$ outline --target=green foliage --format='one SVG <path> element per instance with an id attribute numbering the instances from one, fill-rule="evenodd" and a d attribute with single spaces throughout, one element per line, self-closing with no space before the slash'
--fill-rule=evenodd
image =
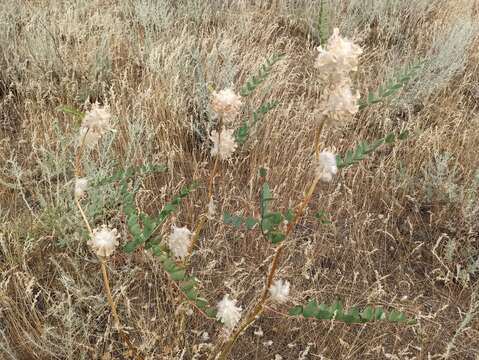
<path id="1" fill-rule="evenodd" d="M 196 278 L 188 275 L 185 267 L 175 262 L 175 260 L 170 257 L 166 250 L 156 243 L 151 248 L 152 253 L 159 259 L 163 269 L 170 277 L 170 279 L 176 283 L 178 288 L 189 302 L 193 304 L 198 308 L 208 317 L 214 319 L 216 315 L 216 308 L 210 306 L 207 300 L 200 295 L 197 287 L 198 283 Z"/>
<path id="2" fill-rule="evenodd" d="M 176 208 L 179 204 L 182 199 L 186 197 L 189 193 L 195 189 L 197 185 L 196 183 L 192 183 L 191 185 L 183 187 L 177 195 L 168 203 L 164 205 L 155 220 L 158 224 L 164 221 Z"/>
<path id="3" fill-rule="evenodd" d="M 102 177 L 94 180 L 93 186 L 101 186 L 118 181 L 131 179 L 130 178 L 139 176 L 141 177 L 156 173 L 167 171 L 167 167 L 164 165 L 158 165 L 146 164 L 141 166 L 135 167 L 128 167 L 124 169 L 120 169 L 116 171 L 113 175 L 109 176 Z"/>
<path id="4" fill-rule="evenodd" d="M 337 168 L 344 168 L 354 164 L 362 160 L 369 154 L 376 150 L 380 146 L 384 144 L 391 144 L 398 140 L 405 140 L 408 136 L 408 131 L 403 131 L 396 136 L 394 133 L 390 133 L 384 137 L 376 140 L 371 143 L 366 142 L 362 142 L 358 144 L 354 150 L 348 150 L 344 156 L 338 155 L 336 157 Z"/>
<path id="5" fill-rule="evenodd" d="M 261 168 L 259 172 L 261 177 L 263 178 L 263 182 L 260 193 L 259 205 L 260 207 L 260 220 L 252 217 L 244 217 L 225 212 L 223 218 L 224 223 L 238 228 L 245 225 L 248 230 L 253 229 L 258 223 L 263 236 L 269 240 L 274 244 L 278 243 L 284 240 L 287 236 L 280 230 L 280 226 L 285 220 L 289 222 L 294 221 L 294 212 L 288 208 L 284 214 L 278 211 L 270 211 L 269 207 L 269 203 L 273 198 L 270 190 L 269 185 L 266 181 L 267 169 Z"/>
<path id="6" fill-rule="evenodd" d="M 249 230 L 253 229 L 256 224 L 260 221 L 252 217 L 244 217 L 231 214 L 227 212 L 225 212 L 223 216 L 223 220 L 225 224 L 230 225 L 231 225 L 238 228 L 242 225 L 245 225 L 248 230 Z"/>
<path id="7" fill-rule="evenodd" d="M 127 226 L 132 238 L 124 247 L 124 251 L 130 253 L 136 250 L 140 244 L 145 243 L 145 248 L 149 248 L 161 240 L 159 237 L 155 238 L 151 241 L 149 241 L 154 232 L 161 224 L 177 207 L 183 198 L 187 196 L 195 187 L 197 185 L 193 184 L 182 188 L 179 193 L 169 202 L 164 205 L 158 215 L 154 217 L 152 217 L 142 212 L 138 215 L 135 205 L 134 199 L 136 194 L 136 190 L 129 190 L 128 185 L 125 179 L 122 180 L 121 192 L 123 200 L 123 207 L 126 217 Z"/>
<path id="8" fill-rule="evenodd" d="M 424 65 L 424 61 L 420 61 L 419 63 L 413 64 L 406 67 L 403 71 L 396 75 L 392 78 L 388 79 L 385 83 L 381 84 L 376 91 L 370 91 L 367 96 L 367 97 L 359 100 L 359 110 L 363 109 L 370 105 L 382 102 L 386 100 L 389 97 L 396 94 L 399 90 L 415 77 L 419 69 Z"/>
<path id="9" fill-rule="evenodd" d="M 66 114 L 72 115 L 77 117 L 82 118 L 85 116 L 85 113 L 78 110 L 72 107 L 66 106 L 60 106 L 56 108 L 57 111 L 62 112 Z"/>
<path id="10" fill-rule="evenodd" d="M 262 120 L 265 115 L 271 110 L 275 108 L 280 102 L 274 101 L 270 101 L 272 102 L 267 102 L 261 105 L 257 110 L 253 112 L 252 119 L 244 119 L 241 126 L 235 130 L 234 137 L 235 135 L 235 141 L 239 144 L 244 144 L 250 136 L 251 130 L 257 123 L 257 122 Z"/>
<path id="11" fill-rule="evenodd" d="M 280 226 L 286 218 L 291 219 L 295 217 L 289 208 L 284 215 L 278 211 L 269 211 L 269 202 L 273 200 L 270 188 L 265 176 L 266 176 L 266 172 L 263 168 L 263 171 L 260 170 L 263 180 L 262 187 L 260 193 L 260 227 L 262 234 L 274 244 L 281 242 L 286 238 L 286 235 L 281 232 L 279 228 Z"/>
<path id="12" fill-rule="evenodd" d="M 260 207 L 261 217 L 262 219 L 267 215 L 268 211 L 268 205 L 269 201 L 273 200 L 270 189 L 269 185 L 263 177 L 264 181 L 260 192 Z"/>
<path id="13" fill-rule="evenodd" d="M 321 320 L 334 320 L 344 322 L 348 324 L 359 323 L 363 323 L 377 321 L 383 321 L 395 323 L 403 323 L 412 324 L 416 321 L 407 318 L 407 316 L 402 312 L 395 310 L 388 312 L 384 311 L 382 307 L 374 307 L 368 306 L 364 309 L 360 309 L 353 307 L 347 310 L 343 308 L 342 302 L 337 301 L 330 305 L 324 304 L 325 303 L 318 304 L 314 299 L 305 305 L 298 305 L 293 307 L 288 310 L 289 315 L 294 316 L 302 316 L 306 318 L 315 318 Z"/>
<path id="14" fill-rule="evenodd" d="M 315 216 L 319 221 L 321 224 L 325 225 L 330 224 L 332 223 L 329 218 L 329 214 L 325 211 L 323 210 L 319 210 L 315 215 Z"/>
<path id="15" fill-rule="evenodd" d="M 240 93 L 241 96 L 246 97 L 252 94 L 269 76 L 272 69 L 273 65 L 284 57 L 284 54 L 273 54 L 270 58 L 266 60 L 266 62 L 261 65 L 257 73 L 247 80 L 246 84 L 241 88 Z"/>
<path id="16" fill-rule="evenodd" d="M 258 172 L 260 177 L 265 178 L 267 175 L 267 169 L 266 169 L 262 167 L 258 170 L 260 171 Z"/>
<path id="17" fill-rule="evenodd" d="M 279 229 L 279 225 L 281 225 L 284 220 L 284 215 L 277 211 L 270 211 L 268 204 L 273 198 L 270 190 L 269 185 L 263 176 L 264 181 L 260 193 L 260 211 L 261 217 L 260 224 L 260 228 L 264 236 L 268 239 L 274 244 L 278 243 L 284 240 L 285 236 Z"/>
<path id="18" fill-rule="evenodd" d="M 180 290 L 188 300 L 203 312 L 207 316 L 214 319 L 216 315 L 216 309 L 208 305 L 208 301 L 199 295 L 196 278 L 189 276 L 184 266 L 177 263 L 168 253 L 168 249 L 160 244 L 161 240 L 161 235 L 154 235 L 155 230 L 160 226 L 177 207 L 180 203 L 197 185 L 193 183 L 192 185 L 183 187 L 177 195 L 169 202 L 164 205 L 157 216 L 150 216 L 143 212 L 138 213 L 135 204 L 134 199 L 138 189 L 128 189 L 128 185 L 125 176 L 121 180 L 121 192 L 123 200 L 123 208 L 125 213 L 128 230 L 132 236 L 132 240 L 128 241 L 123 250 L 128 253 L 135 251 L 140 245 L 144 243 L 146 249 L 151 251 L 160 261 L 162 268 L 177 285 Z"/>
<path id="19" fill-rule="evenodd" d="M 325 45 L 330 36 L 330 17 L 329 10 L 330 10 L 327 4 L 326 5 L 326 0 L 321 0 L 320 5 L 320 10 L 318 18 L 318 23 L 317 28 L 319 36 L 320 45 Z"/>
<path id="20" fill-rule="evenodd" d="M 236 129 L 234 134 L 235 140 L 238 144 L 244 144 L 250 136 L 252 130 L 258 122 L 262 120 L 266 114 L 277 106 L 280 103 L 276 101 L 270 101 L 260 105 L 260 106 L 257 110 L 253 112 L 251 119 L 244 119 L 240 127 Z M 240 89 L 240 95 L 244 97 L 250 96 L 269 76 L 274 65 L 277 62 L 285 56 L 282 54 L 274 54 L 261 65 L 257 73 L 247 80 L 246 84 Z"/>

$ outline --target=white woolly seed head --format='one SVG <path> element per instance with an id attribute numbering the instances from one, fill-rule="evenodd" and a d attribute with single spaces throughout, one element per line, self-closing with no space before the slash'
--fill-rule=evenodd
<path id="1" fill-rule="evenodd" d="M 322 181 L 326 182 L 330 182 L 337 173 L 338 170 L 336 161 L 336 157 L 333 153 L 326 151 L 322 151 L 319 155 L 316 166 L 315 170 L 316 174 L 320 179 Z"/>
<path id="2" fill-rule="evenodd" d="M 359 57 L 362 53 L 362 48 L 351 41 L 339 35 L 339 29 L 335 28 L 332 35 L 328 41 L 326 48 L 318 47 L 319 54 L 316 59 L 315 66 L 317 68 L 321 71 L 321 77 L 325 78 L 329 77 L 332 81 L 336 82 L 342 78 L 347 76 L 350 71 L 357 71 Z"/>
<path id="3" fill-rule="evenodd" d="M 116 229 L 109 229 L 105 224 L 100 227 L 93 230 L 93 236 L 87 243 L 98 256 L 105 257 L 109 257 L 115 250 L 118 245 L 118 240 L 119 235 Z"/>
<path id="4" fill-rule="evenodd" d="M 234 152 L 238 144 L 235 141 L 233 133 L 234 133 L 234 129 L 222 129 L 219 134 L 215 129 L 211 133 L 210 138 L 213 143 L 213 146 L 211 150 L 211 156 L 219 156 L 222 160 L 226 160 L 230 158 Z"/>
<path id="5" fill-rule="evenodd" d="M 108 107 L 103 107 L 96 103 L 92 105 L 92 109 L 86 113 L 81 125 L 80 130 L 79 139 L 79 143 L 89 148 L 90 148 L 96 145 L 101 137 L 109 130 L 111 129 L 110 123 L 111 115 L 109 111 Z"/>
<path id="6" fill-rule="evenodd" d="M 191 239 L 192 233 L 188 228 L 184 227 L 179 227 L 173 226 L 172 228 L 173 230 L 168 239 L 168 244 L 175 257 L 182 259 L 187 255 L 191 243 Z"/>
<path id="7" fill-rule="evenodd" d="M 241 317 L 241 311 L 242 311 L 241 307 L 237 307 L 236 304 L 237 301 L 229 298 L 229 295 L 225 295 L 221 301 L 217 304 L 218 311 L 216 316 L 218 320 L 222 322 L 226 328 L 230 330 L 234 328 L 239 321 Z"/>
<path id="8" fill-rule="evenodd" d="M 219 115 L 227 118 L 231 118 L 237 115 L 242 105 L 241 96 L 235 94 L 232 88 L 227 88 L 218 92 L 214 91 L 212 95 L 211 108 Z"/>
<path id="9" fill-rule="evenodd" d="M 88 187 L 88 179 L 86 178 L 76 178 L 75 180 L 74 195 L 76 199 L 79 199 L 83 197 Z"/>
<path id="10" fill-rule="evenodd" d="M 356 114 L 359 110 L 359 106 L 358 101 L 360 97 L 359 92 L 353 93 L 350 85 L 346 81 L 335 88 L 328 95 L 327 101 L 325 105 L 324 114 L 329 115 L 330 118 L 337 121 L 347 120 Z"/>
<path id="11" fill-rule="evenodd" d="M 290 290 L 290 283 L 281 279 L 279 279 L 274 281 L 269 290 L 270 292 L 271 298 L 275 301 L 279 303 L 283 303 L 287 301 L 288 299 L 289 294 Z"/>

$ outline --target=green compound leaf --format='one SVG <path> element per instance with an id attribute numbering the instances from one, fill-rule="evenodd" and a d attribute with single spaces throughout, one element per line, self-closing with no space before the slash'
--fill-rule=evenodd
<path id="1" fill-rule="evenodd" d="M 241 96 L 246 97 L 250 95 L 267 79 L 271 72 L 273 65 L 284 57 L 284 54 L 274 54 L 263 63 L 257 73 L 251 77 L 241 89 L 240 94 Z"/>
<path id="2" fill-rule="evenodd" d="M 291 223 L 294 219 L 295 215 L 293 211 L 294 210 L 288 209 L 287 210 L 284 215 L 284 219 L 289 223 Z"/>
<path id="3" fill-rule="evenodd" d="M 354 150 L 347 150 L 344 156 L 338 155 L 336 157 L 337 168 L 344 168 L 354 164 L 364 159 L 369 154 L 376 150 L 380 146 L 384 144 L 392 144 L 398 140 L 405 140 L 408 136 L 408 132 L 404 131 L 396 135 L 393 133 L 388 133 L 385 137 L 375 140 L 371 143 L 365 142 L 360 143 L 356 146 Z"/>
<path id="4" fill-rule="evenodd" d="M 393 77 L 394 78 L 389 79 L 384 83 L 380 85 L 376 91 L 370 91 L 367 96 L 367 97 L 359 100 L 359 109 L 361 110 L 371 105 L 385 101 L 388 98 L 395 94 L 410 81 L 415 78 L 419 69 L 426 63 L 423 59 L 417 63 L 408 66 L 401 72 Z"/>
<path id="5" fill-rule="evenodd" d="M 224 212 L 223 217 L 223 222 L 228 225 L 231 225 L 237 228 L 238 228 L 243 225 L 245 225 L 248 230 L 249 230 L 253 229 L 256 224 L 260 221 L 252 217 L 247 217 L 245 218 L 241 216 L 231 214 L 227 212 Z"/>
<path id="6" fill-rule="evenodd" d="M 196 183 L 192 183 L 191 185 L 183 187 L 180 191 L 179 194 L 174 197 L 169 203 L 165 204 L 158 215 L 155 220 L 155 223 L 158 224 L 164 221 L 177 207 L 180 203 L 183 198 L 184 198 L 191 192 L 195 189 L 197 185 Z"/>
<path id="7" fill-rule="evenodd" d="M 244 144 L 248 139 L 251 133 L 251 130 L 255 127 L 257 123 L 263 119 L 266 114 L 277 106 L 278 106 L 279 102 L 275 101 L 270 101 L 272 102 L 267 102 L 262 104 L 257 110 L 253 112 L 251 120 L 247 119 L 244 119 L 240 127 L 236 129 L 234 133 L 235 141 L 239 144 Z"/>
<path id="8" fill-rule="evenodd" d="M 302 315 L 303 311 L 303 307 L 301 305 L 297 305 L 293 307 L 292 307 L 288 310 L 288 314 L 292 316 L 295 316 Z"/>
<path id="9" fill-rule="evenodd" d="M 184 292 L 186 292 L 192 289 L 196 286 L 196 279 L 194 278 L 190 278 L 190 279 L 182 281 L 180 285 L 180 289 Z"/>
<path id="10" fill-rule="evenodd" d="M 306 318 L 316 318 L 320 320 L 332 320 L 344 322 L 348 324 L 362 323 L 378 321 L 383 321 L 395 323 L 414 324 L 415 320 L 408 319 L 404 313 L 397 310 L 392 310 L 387 314 L 382 307 L 374 307 L 368 306 L 361 310 L 356 307 L 352 307 L 350 310 L 345 310 L 341 302 L 337 301 L 331 305 L 322 304 L 318 305 L 316 301 L 312 300 L 304 306 L 300 305 L 296 305 L 288 310 L 288 314 L 292 316 L 302 316 Z"/>
<path id="11" fill-rule="evenodd" d="M 321 224 L 325 225 L 332 224 L 332 223 L 329 219 L 329 215 L 326 211 L 322 210 L 319 210 L 314 216 L 319 220 Z"/>
<path id="12" fill-rule="evenodd" d="M 66 113 L 64 114 L 72 115 L 77 117 L 82 118 L 85 116 L 85 113 L 72 107 L 66 106 L 60 106 L 56 108 L 56 111 Z"/>
<path id="13" fill-rule="evenodd" d="M 313 300 L 313 301 L 308 302 L 306 306 L 304 306 L 303 310 L 302 315 L 307 318 L 314 317 L 318 314 L 319 308 L 317 302 Z"/>
<path id="14" fill-rule="evenodd" d="M 253 229 L 256 224 L 258 224 L 259 221 L 257 219 L 250 217 L 248 217 L 244 222 L 248 230 L 249 230 Z"/>
<path id="15" fill-rule="evenodd" d="M 244 217 L 225 212 L 223 215 L 223 219 L 224 223 L 238 228 L 244 224 L 248 230 L 253 229 L 258 223 L 263 236 L 274 244 L 279 243 L 286 239 L 286 235 L 281 230 L 281 226 L 286 221 L 290 222 L 293 221 L 295 216 L 293 211 L 289 209 L 283 214 L 278 211 L 269 211 L 269 202 L 273 200 L 273 199 L 269 185 L 266 180 L 267 171 L 262 167 L 260 170 L 260 175 L 263 181 L 259 196 L 260 216 L 259 220 L 252 217 Z"/>
<path id="16" fill-rule="evenodd" d="M 286 237 L 283 233 L 276 231 L 268 234 L 268 238 L 270 239 L 273 244 L 276 244 L 283 241 Z"/>
<path id="17" fill-rule="evenodd" d="M 123 250 L 123 251 L 127 253 L 131 253 L 134 252 L 139 245 L 139 243 L 134 240 L 130 240 L 124 245 Z"/>
<path id="18" fill-rule="evenodd" d="M 133 239 L 124 246 L 124 251 L 131 253 L 139 246 L 144 243 L 146 249 L 150 248 L 155 242 L 159 242 L 160 238 L 156 238 L 154 242 L 149 241 L 151 237 L 160 224 L 175 210 L 183 198 L 184 198 L 197 186 L 194 184 L 182 188 L 179 193 L 170 202 L 165 204 L 159 214 L 153 218 L 141 211 L 138 217 L 135 201 L 136 189 L 129 191 L 126 178 L 122 178 L 120 192 L 123 199 L 123 209 L 126 216 L 126 221 L 128 229 L 133 238 Z"/>
<path id="19" fill-rule="evenodd" d="M 176 281 L 180 281 L 184 280 L 186 275 L 186 271 L 182 269 L 176 269 L 176 271 L 175 271 L 170 274 L 172 279 Z"/>
<path id="20" fill-rule="evenodd" d="M 216 318 L 217 313 L 217 309 L 213 307 L 208 307 L 210 308 L 206 308 L 204 311 L 207 316 L 214 319 L 215 318 Z"/>
<path id="21" fill-rule="evenodd" d="M 209 306 L 207 299 L 201 296 L 197 288 L 198 283 L 196 278 L 188 276 L 186 270 L 182 265 L 178 264 L 164 251 L 155 252 L 155 249 L 159 249 L 159 245 L 154 245 L 151 249 L 153 250 L 153 254 L 159 258 L 161 266 L 166 273 L 168 273 L 171 280 L 177 283 L 178 288 L 188 300 L 192 304 L 198 308 L 207 316 L 212 319 L 215 319 L 216 313 L 216 309 Z"/>

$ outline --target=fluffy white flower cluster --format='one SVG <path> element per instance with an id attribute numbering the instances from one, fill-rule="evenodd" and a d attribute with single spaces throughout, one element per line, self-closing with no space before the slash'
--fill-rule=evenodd
<path id="1" fill-rule="evenodd" d="M 358 58 L 362 53 L 362 49 L 357 45 L 345 38 L 342 38 L 339 34 L 339 28 L 334 28 L 332 36 L 328 39 L 327 49 L 323 49 L 320 45 L 318 48 L 319 53 L 314 66 L 322 72 L 320 76 L 324 79 L 328 78 L 332 81 L 340 81 L 349 76 L 349 73 L 353 71 L 357 71 L 358 63 Z"/>
<path id="2" fill-rule="evenodd" d="M 335 87 L 333 91 L 329 93 L 329 97 L 327 102 L 325 105 L 325 111 L 329 116 L 338 121 L 342 119 L 347 119 L 351 117 L 357 113 L 359 109 L 358 101 L 360 97 L 358 92 L 354 93 L 352 92 L 350 84 L 344 83 L 339 86 Z"/>
<path id="3" fill-rule="evenodd" d="M 229 295 L 225 295 L 221 301 L 217 304 L 218 311 L 216 316 L 218 320 L 222 322 L 228 330 L 233 329 L 239 321 L 241 317 L 241 313 L 242 309 L 236 305 L 237 300 L 231 299 L 230 300 Z"/>
<path id="4" fill-rule="evenodd" d="M 221 116 L 226 120 L 230 120 L 234 118 L 238 114 L 240 109 L 242 105 L 241 97 L 234 92 L 232 88 L 227 88 L 218 92 L 214 91 L 212 95 L 211 107 L 217 114 Z"/>
<path id="5" fill-rule="evenodd" d="M 168 244 L 170 249 L 173 253 L 175 257 L 182 259 L 187 256 L 189 248 L 191 243 L 192 237 L 192 233 L 188 228 L 184 227 L 179 227 L 173 226 L 173 231 L 170 235 L 168 239 Z"/>
<path id="6" fill-rule="evenodd" d="M 326 182 L 330 182 L 337 173 L 338 170 L 336 161 L 336 157 L 333 153 L 326 151 L 322 151 L 319 155 L 315 169 L 316 175 L 322 181 Z"/>
<path id="7" fill-rule="evenodd" d="M 88 187 L 88 179 L 86 178 L 76 178 L 75 181 L 74 195 L 76 199 L 79 199 L 83 197 Z"/>
<path id="8" fill-rule="evenodd" d="M 97 144 L 99 140 L 107 131 L 111 129 L 110 124 L 111 115 L 107 107 L 103 107 L 96 103 L 92 105 L 92 109 L 86 113 L 80 128 L 79 143 L 89 148 L 91 148 Z"/>
<path id="9" fill-rule="evenodd" d="M 351 41 L 339 35 L 339 31 L 336 27 L 328 42 L 326 49 L 318 48 L 319 53 L 314 66 L 320 70 L 320 76 L 325 86 L 325 99 L 322 104 L 323 114 L 326 115 L 328 120 L 333 123 L 338 123 L 349 119 L 357 113 L 359 109 L 358 103 L 359 97 L 359 93 L 352 90 L 352 82 L 350 76 L 351 72 L 357 71 L 359 57 L 362 53 L 362 49 Z"/>
<path id="10" fill-rule="evenodd" d="M 217 92 L 213 92 L 211 103 L 211 108 L 220 116 L 222 120 L 231 120 L 237 116 L 242 105 L 241 97 L 235 94 L 231 87 Z M 218 156 L 223 160 L 228 160 L 232 155 L 236 149 L 237 145 L 234 138 L 234 130 L 221 127 L 219 131 L 213 130 L 210 135 L 210 139 L 213 144 L 211 151 L 211 156 Z"/>
<path id="11" fill-rule="evenodd" d="M 98 256 L 105 257 L 109 257 L 115 250 L 119 243 L 118 242 L 119 235 L 116 228 L 111 230 L 105 225 L 102 226 L 93 230 L 93 236 L 87 243 L 93 250 Z"/>
<path id="12" fill-rule="evenodd" d="M 275 301 L 279 303 L 283 303 L 287 301 L 288 299 L 289 294 L 290 290 L 290 283 L 281 279 L 277 279 L 271 286 L 269 290 L 270 292 L 271 298 Z"/>
<path id="13" fill-rule="evenodd" d="M 233 129 L 223 129 L 219 133 L 215 130 L 211 131 L 210 139 L 213 143 L 213 146 L 211 150 L 211 156 L 219 156 L 223 160 L 228 160 L 232 155 L 236 149 L 237 145 L 235 141 L 233 133 L 235 133 Z"/>

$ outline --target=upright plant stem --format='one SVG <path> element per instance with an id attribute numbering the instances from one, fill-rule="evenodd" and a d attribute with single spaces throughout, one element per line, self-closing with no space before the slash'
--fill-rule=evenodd
<path id="1" fill-rule="evenodd" d="M 124 332 L 121 327 L 120 319 L 117 312 L 116 304 L 114 303 L 109 283 L 109 279 L 107 270 L 106 265 L 106 259 L 103 257 L 99 257 L 103 281 L 105 294 L 108 302 L 111 309 L 115 328 L 124 342 L 128 347 L 130 351 L 136 359 L 142 359 L 141 355 L 139 355 L 129 340 L 128 336 Z M 93 237 L 93 232 L 91 227 L 78 199 L 75 196 L 75 202 L 81 214 L 83 220 L 86 226 L 91 237 Z"/>
<path id="2" fill-rule="evenodd" d="M 202 229 L 207 220 L 207 215 L 202 214 L 198 219 L 195 226 L 190 245 L 187 258 L 186 257 L 185 263 L 187 264 L 199 237 Z M 218 170 L 219 164 L 219 153 L 215 158 L 214 165 L 209 177 L 208 184 L 208 202 L 211 202 L 213 200 L 213 196 L 214 180 L 216 176 Z M 224 117 L 220 116 L 217 128 L 218 136 L 218 147 L 222 146 L 221 145 L 220 141 L 223 125 L 223 118 Z"/>
<path id="3" fill-rule="evenodd" d="M 323 118 L 320 122 L 320 123 L 317 129 L 316 130 L 314 148 L 316 157 L 318 158 L 320 153 L 320 139 L 322 131 L 322 130 L 324 126 L 325 119 Z"/>
<path id="4" fill-rule="evenodd" d="M 246 318 L 246 319 L 228 339 L 223 346 L 217 360 L 225 360 L 231 351 L 233 346 L 239 335 L 255 321 L 258 315 L 260 315 L 264 309 L 264 306 L 269 296 L 269 290 L 274 279 L 274 276 L 278 268 L 280 258 L 285 246 L 285 239 L 275 250 L 269 273 L 266 278 L 265 285 L 263 292 L 257 304 L 253 308 Z M 294 226 L 303 214 L 313 194 L 320 179 L 316 177 L 310 186 L 303 200 L 298 207 L 294 218 L 288 225 L 286 232 L 286 238 L 290 235 L 294 227 Z"/>
<path id="5" fill-rule="evenodd" d="M 141 355 L 136 350 L 131 343 L 126 333 L 121 328 L 120 319 L 118 315 L 116 305 L 113 300 L 109 280 L 106 264 L 106 258 L 98 256 L 100 263 L 102 275 L 105 294 L 111 310 L 114 321 L 114 327 L 122 339 L 129 349 L 132 355 L 136 359 L 143 359 Z M 84 141 L 85 137 L 83 137 L 75 157 L 75 173 L 77 178 L 82 176 L 82 171 L 81 160 L 84 149 Z M 89 222 L 77 196 L 74 196 L 75 203 L 80 213 L 91 238 L 94 236 L 92 228 Z"/>
<path id="6" fill-rule="evenodd" d="M 111 308 L 113 317 L 114 319 L 114 324 L 117 331 L 121 330 L 120 329 L 120 324 L 119 317 L 117 313 L 116 305 L 113 300 L 109 283 L 109 279 L 106 266 L 106 262 L 105 258 L 101 257 L 100 256 L 100 261 L 103 280 L 104 284 L 105 292 L 107 299 L 108 302 Z"/>
<path id="7" fill-rule="evenodd" d="M 301 203 L 297 206 L 293 220 L 288 225 L 285 234 L 285 238 L 281 244 L 276 248 L 271 265 L 270 269 L 265 281 L 265 285 L 261 296 L 256 304 L 248 314 L 243 322 L 228 338 L 221 348 L 214 351 L 211 359 L 225 360 L 231 351 L 234 344 L 237 339 L 256 319 L 262 312 L 264 310 L 264 306 L 269 296 L 269 290 L 271 287 L 276 272 L 278 268 L 281 255 L 285 246 L 287 237 L 291 234 L 295 226 L 303 214 L 312 197 L 317 186 L 320 180 L 320 176 L 316 176 L 310 186 Z M 316 156 L 319 157 L 320 147 L 320 138 L 324 123 L 322 120 L 316 132 L 314 148 Z"/>

